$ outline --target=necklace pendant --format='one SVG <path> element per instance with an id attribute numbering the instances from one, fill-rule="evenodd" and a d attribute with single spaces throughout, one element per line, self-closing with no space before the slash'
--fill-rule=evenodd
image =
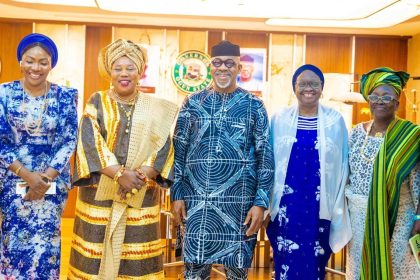
<path id="1" fill-rule="evenodd" d="M 383 136 L 383 133 L 381 132 L 376 132 L 375 135 L 375 137 L 380 138 L 384 137 Z"/>

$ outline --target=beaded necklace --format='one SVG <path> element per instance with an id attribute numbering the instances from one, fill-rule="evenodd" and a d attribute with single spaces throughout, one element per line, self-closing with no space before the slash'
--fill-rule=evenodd
<path id="1" fill-rule="evenodd" d="M 125 99 L 121 97 L 121 96 L 116 93 L 114 88 L 113 87 L 110 91 L 110 96 L 118 102 L 126 104 L 128 104 L 132 105 L 137 99 L 139 93 L 140 92 L 136 91 L 128 97 L 130 98 Z"/>
<path id="2" fill-rule="evenodd" d="M 128 134 L 130 130 L 131 120 L 131 116 L 132 116 L 135 105 L 139 96 L 139 94 L 137 91 L 132 95 L 136 95 L 134 97 L 128 100 L 126 100 L 122 98 L 112 89 L 111 91 L 112 97 L 116 100 L 118 105 L 125 114 L 127 118 L 127 123 L 125 131 L 126 134 Z M 128 105 L 129 109 L 127 111 L 122 104 L 122 103 Z"/>
<path id="3" fill-rule="evenodd" d="M 361 155 L 363 159 L 369 162 L 373 162 L 374 161 L 376 157 L 376 152 L 373 157 L 370 158 L 365 155 L 365 148 L 366 148 L 369 136 L 370 133 L 374 124 L 374 121 L 372 121 L 368 127 L 367 129 L 365 138 L 363 143 L 359 150 Z M 383 137 L 383 132 L 377 132 L 376 134 L 375 132 L 375 137 L 380 138 L 378 137 Z"/>
<path id="4" fill-rule="evenodd" d="M 23 81 L 21 81 L 21 83 L 24 93 L 22 97 L 22 103 L 21 108 L 23 113 L 24 111 L 27 115 L 24 122 L 24 127 L 27 133 L 32 136 L 39 135 L 44 115 L 46 113 L 48 106 L 49 101 L 47 97 L 48 89 L 48 84 L 47 80 L 45 83 L 45 87 L 43 95 L 43 103 L 41 111 L 38 117 L 34 119 L 30 113 L 26 111 L 27 107 L 27 103 L 25 101 L 25 94 L 32 96 L 33 96 L 30 92 L 25 86 Z"/>

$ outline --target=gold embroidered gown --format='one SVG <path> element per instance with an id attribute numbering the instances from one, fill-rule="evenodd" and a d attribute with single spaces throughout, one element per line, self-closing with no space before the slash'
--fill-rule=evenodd
<path id="1" fill-rule="evenodd" d="M 162 257 L 159 220 L 160 216 L 160 204 L 159 185 L 150 180 L 144 187 L 144 198 L 139 205 L 128 205 L 123 201 L 116 199 L 98 200 L 98 194 L 101 190 L 101 176 L 98 171 L 106 167 L 118 164 L 125 164 L 133 151 L 149 147 L 148 155 L 141 165 L 146 165 L 154 167 L 166 181 L 172 180 L 173 150 L 171 141 L 169 137 L 170 128 L 177 111 L 177 106 L 168 101 L 156 98 L 150 95 L 141 94 L 137 103 L 130 124 L 125 112 L 129 110 L 129 105 L 118 103 L 110 98 L 106 92 L 98 92 L 93 95 L 87 105 L 80 124 L 76 163 L 73 183 L 79 187 L 69 269 L 68 279 L 164 279 Z M 123 225 L 120 234 L 120 245 L 113 243 L 115 236 L 109 233 L 110 224 L 114 224 L 113 210 L 119 207 L 124 213 Z M 113 257 L 109 260 L 104 260 L 105 255 L 105 241 L 108 237 Z M 143 122 L 143 129 L 139 129 L 135 122 Z M 141 115 L 136 117 L 136 109 L 141 110 Z M 114 260 L 114 265 L 109 265 L 109 261 Z M 148 128 L 156 129 L 151 133 Z M 142 143 L 133 145 L 137 140 Z M 105 190 L 109 191 L 110 187 L 106 186 Z"/>

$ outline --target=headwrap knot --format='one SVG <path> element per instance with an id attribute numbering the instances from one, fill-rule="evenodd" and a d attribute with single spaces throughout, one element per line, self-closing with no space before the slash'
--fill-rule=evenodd
<path id="1" fill-rule="evenodd" d="M 119 39 L 104 47 L 100 52 L 98 58 L 98 65 L 100 73 L 105 77 L 111 77 L 111 69 L 114 62 L 120 58 L 124 56 L 128 57 L 136 66 L 140 75 L 144 73 L 147 61 L 147 53 L 146 49 L 137 44 L 136 44 L 129 40 L 123 39 Z"/>

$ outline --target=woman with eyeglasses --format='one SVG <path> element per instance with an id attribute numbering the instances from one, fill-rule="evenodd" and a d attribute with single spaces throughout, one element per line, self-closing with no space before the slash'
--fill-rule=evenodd
<path id="1" fill-rule="evenodd" d="M 348 172 L 348 151 L 347 130 L 342 116 L 336 111 L 320 104 L 319 100 L 324 84 L 324 76 L 320 69 L 313 65 L 307 64 L 297 69 L 293 76 L 292 85 L 299 104 L 278 111 L 272 118 L 271 125 L 272 140 L 275 160 L 275 181 L 272 195 L 270 211 L 271 220 L 267 228 L 267 234 L 270 240 L 273 250 L 275 269 L 275 279 L 324 279 L 325 273 L 325 267 L 332 251 L 337 252 L 343 248 L 351 237 L 351 232 L 344 193 Z"/>
<path id="2" fill-rule="evenodd" d="M 415 258 L 410 252 L 408 240 L 413 234 L 420 233 L 420 210 L 419 206 L 420 186 L 420 166 L 419 162 L 420 146 L 420 127 L 406 120 L 400 119 L 396 115 L 399 105 L 399 98 L 410 74 L 400 71 L 395 71 L 390 68 L 382 67 L 370 71 L 362 76 L 360 87 L 361 93 L 368 102 L 373 118 L 370 122 L 357 124 L 351 132 L 349 139 L 350 151 L 349 155 L 350 169 L 349 184 L 346 188 L 346 195 L 349 205 L 353 237 L 349 244 L 346 270 L 348 279 L 417 279 L 418 275 Z"/>

